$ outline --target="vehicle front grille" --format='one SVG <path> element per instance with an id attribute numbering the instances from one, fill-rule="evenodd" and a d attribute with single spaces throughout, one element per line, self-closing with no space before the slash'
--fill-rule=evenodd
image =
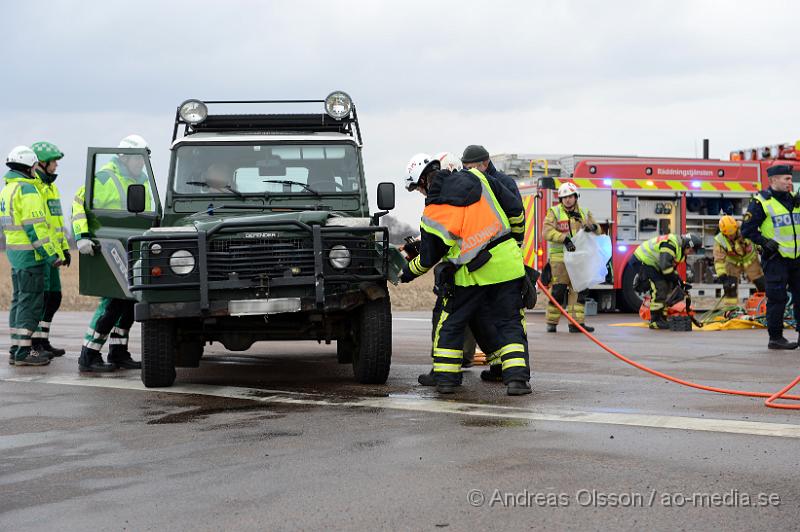
<path id="1" fill-rule="evenodd" d="M 263 275 L 270 277 L 282 277 L 295 268 L 299 268 L 299 273 L 293 272 L 293 276 L 314 275 L 314 258 L 312 242 L 298 239 L 213 239 L 208 243 L 207 268 L 209 281 L 221 281 L 230 279 L 234 275 L 240 279 L 253 279 Z"/>

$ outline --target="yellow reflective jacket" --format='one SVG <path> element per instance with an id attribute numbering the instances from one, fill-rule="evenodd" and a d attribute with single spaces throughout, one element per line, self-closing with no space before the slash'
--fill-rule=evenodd
<path id="1" fill-rule="evenodd" d="M 424 209 L 421 224 L 423 243 L 430 235 L 439 239 L 450 248 L 442 260 L 456 265 L 455 282 L 456 286 L 491 285 L 521 278 L 525 273 L 520 249 L 513 237 L 511 223 L 485 175 L 475 168 L 454 174 L 462 177 L 469 173 L 479 180 L 481 191 L 479 201 L 466 205 L 453 205 L 449 203 L 428 203 Z M 424 252 L 409 262 L 409 270 L 416 276 L 422 275 L 429 269 L 422 264 Z M 487 262 L 473 271 L 469 271 L 468 264 L 485 250 L 488 254 Z M 519 221 L 524 223 L 524 214 Z"/>
<path id="2" fill-rule="evenodd" d="M 595 234 L 602 234 L 602 230 L 596 222 L 591 212 L 576 205 L 572 212 L 581 217 L 578 220 L 575 215 L 570 216 L 570 212 L 565 209 L 560 203 L 548 209 L 543 226 L 543 236 L 548 242 L 548 257 L 551 262 L 563 262 L 564 246 L 563 244 L 566 238 L 575 236 L 579 232 L 583 226 L 593 224 L 598 226 Z"/>
<path id="3" fill-rule="evenodd" d="M 672 234 L 665 235 L 654 237 L 644 242 L 635 250 L 634 255 L 644 264 L 655 268 L 665 275 L 672 274 L 678 264 L 685 260 L 685 256 L 681 246 L 681 242 L 678 235 Z M 661 261 L 661 254 L 667 254 L 670 259 L 668 265 L 664 266 Z"/>
<path id="4" fill-rule="evenodd" d="M 45 213 L 45 206 L 41 195 L 36 186 L 36 179 L 11 169 L 5 176 L 6 185 L 0 193 L 0 217 L 6 241 L 6 252 L 12 267 L 16 269 L 23 269 L 38 265 L 45 261 L 52 264 L 61 258 L 51 236 Z"/>
<path id="5" fill-rule="evenodd" d="M 739 232 L 733 240 L 728 238 L 720 232 L 714 238 L 715 242 L 713 253 L 714 259 L 715 273 L 719 276 L 727 274 L 726 263 L 730 263 L 738 267 L 745 267 L 758 259 L 756 247 L 752 241 L 743 237 Z"/>
<path id="6" fill-rule="evenodd" d="M 152 210 L 152 203 L 149 191 L 149 180 L 146 173 L 142 172 L 139 176 L 129 176 L 126 168 L 116 157 L 101 168 L 94 177 L 92 209 L 127 210 L 127 188 L 133 184 L 143 184 L 148 191 L 146 195 L 146 210 Z"/>
<path id="7" fill-rule="evenodd" d="M 39 191 L 45 208 L 45 216 L 50 232 L 51 241 L 55 244 L 56 249 L 63 260 L 63 250 L 68 250 L 69 246 L 64 225 L 63 211 L 60 199 L 60 193 L 55 183 L 46 183 L 39 174 L 37 177 L 35 185 Z"/>
<path id="8" fill-rule="evenodd" d="M 90 235 L 89 224 L 84 203 L 85 201 L 85 186 L 81 186 L 76 193 L 73 199 L 72 206 L 72 229 L 76 240 L 83 238 L 88 238 Z"/>

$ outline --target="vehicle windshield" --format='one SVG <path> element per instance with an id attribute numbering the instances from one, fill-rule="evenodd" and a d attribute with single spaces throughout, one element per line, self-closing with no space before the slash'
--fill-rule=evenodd
<path id="1" fill-rule="evenodd" d="M 217 145 L 184 145 L 177 148 L 174 187 L 175 193 L 209 195 L 274 194 L 296 194 L 301 195 L 358 192 L 360 182 L 359 162 L 355 146 L 348 144 L 280 144 Z"/>

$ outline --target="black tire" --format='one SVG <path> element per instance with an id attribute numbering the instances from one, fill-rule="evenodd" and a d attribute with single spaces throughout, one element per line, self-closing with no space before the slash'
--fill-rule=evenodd
<path id="1" fill-rule="evenodd" d="M 388 378 L 391 363 L 392 345 L 392 330 L 391 307 L 389 296 L 380 299 L 367 302 L 360 310 L 358 322 L 358 333 L 357 348 L 354 352 L 353 363 L 354 374 L 357 382 L 364 384 L 384 384 Z"/>
<path id="2" fill-rule="evenodd" d="M 174 320 L 149 320 L 142 322 L 141 332 L 142 336 L 142 364 L 141 377 L 144 384 L 147 388 L 162 387 L 170 387 L 174 382 L 176 377 L 175 364 L 175 355 L 177 344 L 177 332 Z"/>
<path id="3" fill-rule="evenodd" d="M 350 335 L 349 338 L 337 340 L 337 361 L 341 364 L 349 364 L 353 362 L 353 356 L 357 347 L 355 342 Z"/>
<path id="4" fill-rule="evenodd" d="M 627 265 L 624 270 L 622 280 L 622 286 L 621 290 L 623 309 L 624 311 L 638 313 L 643 301 L 643 295 L 636 291 L 634 287 L 634 279 L 637 273 L 632 266 Z"/>

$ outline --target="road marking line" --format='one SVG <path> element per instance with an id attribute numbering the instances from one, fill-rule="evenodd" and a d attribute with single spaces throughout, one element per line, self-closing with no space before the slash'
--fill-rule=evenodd
<path id="1" fill-rule="evenodd" d="M 45 376 L 26 376 L 1 379 L 6 381 L 132 390 L 160 393 L 189 394 L 248 400 L 265 403 L 364 408 L 377 408 L 395 410 L 501 418 L 519 419 L 532 421 L 602 424 L 739 434 L 775 437 L 800 438 L 800 425 L 736 420 L 657 415 L 571 411 L 567 413 L 536 411 L 518 407 L 483 405 L 431 398 L 387 397 L 352 399 L 342 399 L 337 397 L 279 390 L 270 390 L 242 387 L 195 384 L 177 384 L 168 388 L 145 388 L 137 376 L 113 377 Z"/>

